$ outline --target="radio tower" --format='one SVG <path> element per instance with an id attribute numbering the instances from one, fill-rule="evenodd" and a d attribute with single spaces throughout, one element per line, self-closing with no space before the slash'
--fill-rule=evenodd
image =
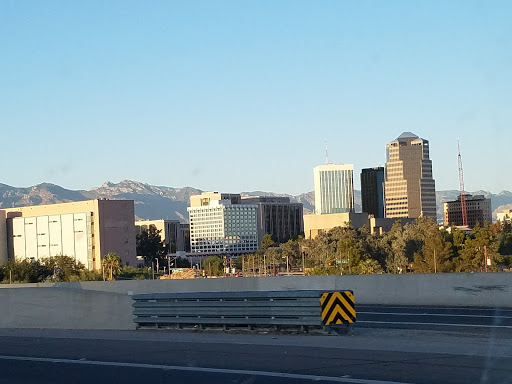
<path id="1" fill-rule="evenodd" d="M 467 217 L 466 202 L 464 186 L 463 171 L 462 160 L 461 156 L 459 140 L 457 140 L 458 150 L 458 164 L 459 174 L 460 194 L 461 208 L 462 216 L 462 220 L 463 226 L 467 226 Z"/>
<path id="2" fill-rule="evenodd" d="M 328 150 L 327 137 L 325 139 L 325 150 L 326 164 L 329 164 L 328 154 Z"/>

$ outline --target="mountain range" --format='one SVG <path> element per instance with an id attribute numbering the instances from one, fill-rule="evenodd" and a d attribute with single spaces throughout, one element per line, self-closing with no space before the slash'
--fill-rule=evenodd
<path id="1" fill-rule="evenodd" d="M 131 180 L 124 180 L 118 183 L 106 182 L 99 187 L 94 187 L 89 190 L 69 190 L 55 184 L 45 183 L 25 188 L 14 187 L 4 184 L 0 184 L 0 208 L 7 208 L 32 205 L 49 204 L 96 199 L 129 199 L 135 201 L 135 214 L 138 219 L 177 219 L 186 223 L 188 216 L 186 210 L 190 196 L 204 191 L 191 187 L 176 188 L 163 186 L 155 186 Z M 241 192 L 242 196 L 279 196 L 290 197 L 291 201 L 303 203 L 305 214 L 314 212 L 314 192 L 309 192 L 298 195 L 293 195 L 271 192 L 254 191 L 250 192 Z M 474 195 L 479 194 L 491 198 L 493 217 L 501 210 L 512 208 L 512 191 L 503 191 L 497 194 L 481 190 L 481 191 L 470 192 Z M 456 190 L 436 191 L 437 203 L 437 215 L 439 219 L 443 217 L 443 202 L 449 200 L 455 200 L 460 192 Z M 354 190 L 354 196 L 356 213 L 361 211 L 361 194 L 360 190 Z"/>

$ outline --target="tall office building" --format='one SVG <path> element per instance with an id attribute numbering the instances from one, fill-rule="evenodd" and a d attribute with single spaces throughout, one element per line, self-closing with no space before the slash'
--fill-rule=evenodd
<path id="1" fill-rule="evenodd" d="M 425 216 L 436 218 L 436 206 L 435 183 L 432 173 L 432 162 L 429 158 L 429 142 L 410 132 L 404 132 L 395 140 L 386 145 L 385 188 L 385 214 L 387 218 L 396 218 L 401 217 L 414 218 Z"/>
<path id="2" fill-rule="evenodd" d="M 190 196 L 190 202 L 191 206 L 187 208 L 189 215 L 191 253 L 203 256 L 228 254 L 235 256 L 256 251 L 258 247 L 258 206 L 254 204 L 241 204 L 241 195 L 225 194 L 208 192 L 200 195 Z"/>
<path id="3" fill-rule="evenodd" d="M 260 196 L 256 197 L 244 197 L 241 201 L 242 204 L 256 204 L 258 207 L 258 232 L 259 242 L 260 244 L 265 234 L 270 234 L 274 240 L 280 243 L 297 237 L 304 234 L 303 213 L 303 207 L 302 203 L 291 203 L 289 197 Z"/>
<path id="4" fill-rule="evenodd" d="M 261 196 L 242 198 L 240 194 L 229 194 L 213 192 L 206 192 L 199 195 L 191 196 L 188 210 L 190 218 L 190 238 L 191 250 L 193 254 L 224 254 L 237 255 L 256 251 L 265 234 L 270 234 L 278 243 L 283 242 L 303 234 L 304 229 L 303 220 L 303 207 L 301 203 L 292 203 L 288 197 Z"/>
<path id="5" fill-rule="evenodd" d="M 354 212 L 353 172 L 353 164 L 327 164 L 318 166 L 314 168 L 315 214 L 345 213 Z"/>
<path id="6" fill-rule="evenodd" d="M 384 167 L 376 167 L 372 168 L 368 168 L 362 169 L 361 176 L 361 187 L 362 211 L 372 215 L 376 218 L 384 218 Z"/>

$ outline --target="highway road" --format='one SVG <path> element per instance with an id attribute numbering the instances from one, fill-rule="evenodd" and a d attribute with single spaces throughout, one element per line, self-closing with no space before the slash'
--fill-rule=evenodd
<path id="1" fill-rule="evenodd" d="M 386 328 L 419 329 L 446 330 L 463 331 L 469 329 L 476 328 L 500 330 L 512 330 L 512 309 L 488 308 L 432 307 L 408 306 L 356 305 L 357 317 L 357 327 Z"/>
<path id="2" fill-rule="evenodd" d="M 330 382 L 360 384 L 425 384 L 512 383 L 512 330 L 509 319 L 510 311 L 474 310 L 439 308 L 382 307 L 358 306 L 360 322 L 351 336 L 293 335 L 260 331 L 256 334 L 211 332 L 181 332 L 157 330 L 121 331 L 0 330 L 0 383 L 238 383 L 325 383 Z M 401 329 L 382 328 L 376 321 L 390 323 L 404 323 Z M 436 316 L 436 321 L 429 322 L 425 311 Z M 428 323 L 436 329 L 424 329 L 422 323 Z M 413 330 L 411 322 L 420 324 L 419 328 Z M 465 315 L 475 319 L 470 323 Z M 502 318 L 496 321 L 498 312 Z"/>

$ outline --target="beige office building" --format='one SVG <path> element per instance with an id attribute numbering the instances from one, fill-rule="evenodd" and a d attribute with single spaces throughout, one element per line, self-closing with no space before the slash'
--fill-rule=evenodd
<path id="1" fill-rule="evenodd" d="M 350 225 L 354 228 L 360 228 L 368 224 L 369 215 L 366 213 L 357 213 L 352 212 L 348 213 L 315 214 L 304 215 L 303 219 L 304 221 L 304 231 L 306 239 L 313 239 L 322 233 L 326 233 L 330 230 L 336 227 L 347 227 Z"/>
<path id="2" fill-rule="evenodd" d="M 121 258 L 124 265 L 137 266 L 136 253 L 134 215 L 134 200 L 91 200 L 85 201 L 46 205 L 29 206 L 0 210 L 0 264 L 11 260 L 27 258 L 37 260 L 42 258 L 63 255 L 72 257 L 84 264 L 89 269 L 101 270 L 101 260 L 106 254 L 111 252 L 115 253 Z"/>
<path id="3" fill-rule="evenodd" d="M 225 201 L 229 200 L 233 204 L 241 204 L 241 194 L 234 194 L 214 192 L 203 192 L 202 194 L 190 196 L 190 207 L 194 208 L 195 207 L 209 206 L 215 201 L 219 201 L 223 200 Z"/>
<path id="4" fill-rule="evenodd" d="M 497 213 L 497 221 L 501 221 L 499 222 L 504 223 L 507 222 L 505 221 L 512 222 L 512 211 L 511 209 L 507 209 Z"/>
<path id="5" fill-rule="evenodd" d="M 425 216 L 436 218 L 436 206 L 435 183 L 432 172 L 432 162 L 429 157 L 429 142 L 410 132 L 404 132 L 395 140 L 386 145 L 385 188 L 385 218 L 414 218 Z"/>
<path id="6" fill-rule="evenodd" d="M 370 234 L 381 235 L 385 232 L 389 231 L 397 220 L 401 221 L 403 225 L 413 222 L 415 219 L 401 218 L 376 218 L 372 215 L 365 213 L 352 213 L 341 213 L 317 215 L 312 214 L 308 215 L 304 215 L 304 230 L 306 239 L 315 239 L 318 235 L 329 232 L 331 230 L 336 227 L 346 227 L 350 226 L 356 229 L 359 229 L 365 226 L 369 229 Z"/>

